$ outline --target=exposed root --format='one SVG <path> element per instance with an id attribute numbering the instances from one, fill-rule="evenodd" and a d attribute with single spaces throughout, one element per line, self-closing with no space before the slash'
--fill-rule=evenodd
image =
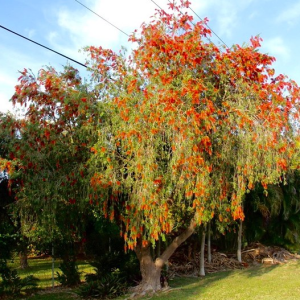
<path id="1" fill-rule="evenodd" d="M 147 296 L 151 298 L 155 295 L 164 291 L 166 291 L 170 288 L 166 287 L 158 289 L 152 289 L 154 288 L 150 285 L 146 285 L 141 283 L 141 284 L 138 285 L 129 289 L 130 296 L 126 299 L 136 299 Z"/>

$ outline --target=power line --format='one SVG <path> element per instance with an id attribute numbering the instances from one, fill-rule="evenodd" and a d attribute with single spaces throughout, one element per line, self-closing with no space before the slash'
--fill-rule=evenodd
<path id="1" fill-rule="evenodd" d="M 99 17 L 112 26 L 124 34 L 129 37 L 129 35 L 121 29 L 116 26 L 101 16 L 94 11 L 83 4 L 77 0 L 74 0 L 78 3 L 87 9 L 91 12 L 98 16 Z"/>
<path id="2" fill-rule="evenodd" d="M 0 27 L 12 33 L 37 45 L 55 53 L 76 63 L 86 68 L 88 67 L 82 63 L 79 62 L 65 55 L 50 48 L 41 44 L 26 37 L 5 27 L 1 25 L 0 26 Z"/>
<path id="3" fill-rule="evenodd" d="M 210 29 L 210 30 L 224 45 L 229 49 L 228 45 L 223 41 L 209 25 L 205 24 L 206 27 Z M 203 23 L 204 21 L 190 6 L 189 8 Z M 166 14 L 166 12 L 153 0 L 149 0 L 152 2 L 161 10 Z M 207 38 L 210 42 L 214 44 L 208 37 Z M 183 15 L 182 11 L 179 10 L 179 12 Z M 192 21 L 191 23 L 195 26 L 195 25 Z M 169 3 L 172 3 L 170 2 L 172 1 L 168 0 Z M 78 0 L 74 0 L 76 1 Z"/>
<path id="4" fill-rule="evenodd" d="M 158 8 L 166 14 L 166 13 L 155 1 L 151 0 Z"/>
<path id="5" fill-rule="evenodd" d="M 229 49 L 228 45 L 220 38 L 210 26 L 206 24 L 206 27 L 210 29 L 213 34 Z M 204 20 L 190 7 L 188 8 L 203 22 Z"/>

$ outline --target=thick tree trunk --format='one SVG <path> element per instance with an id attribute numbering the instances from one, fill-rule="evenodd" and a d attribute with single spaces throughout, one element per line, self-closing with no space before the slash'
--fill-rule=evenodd
<path id="1" fill-rule="evenodd" d="M 157 259 L 153 261 L 149 245 L 141 248 L 139 257 L 140 265 L 140 269 L 142 277 L 142 281 L 140 285 L 142 289 L 141 293 L 142 292 L 145 293 L 159 290 L 161 287 L 160 279 L 163 262 L 159 263 L 159 260 Z"/>
<path id="2" fill-rule="evenodd" d="M 203 229 L 201 239 L 201 244 L 200 261 L 200 271 L 199 275 L 201 276 L 205 276 L 204 258 L 205 250 L 205 238 L 206 234 L 204 226 Z"/>
<path id="3" fill-rule="evenodd" d="M 195 223 L 196 222 L 192 221 L 189 227 L 171 242 L 171 243 L 162 254 L 158 257 L 154 261 L 151 255 L 151 247 L 149 242 L 147 245 L 142 246 L 142 241 L 138 241 L 135 251 L 140 263 L 140 267 L 142 278 L 141 283 L 135 288 L 135 292 L 139 294 L 144 294 L 153 293 L 162 289 L 161 280 L 161 272 L 164 265 L 175 251 L 187 238 L 191 236 L 195 229 Z"/>
<path id="4" fill-rule="evenodd" d="M 207 251 L 208 259 L 208 263 L 211 263 L 211 258 L 212 260 L 211 255 L 211 222 L 209 222 L 208 224 L 208 228 L 207 232 L 208 230 L 207 243 Z"/>
<path id="5" fill-rule="evenodd" d="M 237 254 L 237 258 L 239 262 L 242 262 L 241 252 L 242 244 L 242 225 L 243 223 L 241 219 L 240 221 L 238 233 L 238 241 Z"/>

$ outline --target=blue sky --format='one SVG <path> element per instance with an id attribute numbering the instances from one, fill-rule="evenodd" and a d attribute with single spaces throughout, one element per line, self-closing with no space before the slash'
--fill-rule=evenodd
<path id="1" fill-rule="evenodd" d="M 276 57 L 275 69 L 277 73 L 284 73 L 300 84 L 300 0 L 191 0 L 191 7 L 202 18 L 206 17 L 210 20 L 209 25 L 229 47 L 234 44 L 242 44 L 249 41 L 250 37 L 258 34 L 263 38 L 262 51 Z M 128 37 L 111 26 L 79 4 L 74 0 L 53 0 L 49 1 L 27 0 L 12 0 L 8 1 L 1 1 L 0 18 L 0 25 L 10 29 L 81 62 L 86 62 L 83 52 L 77 52 L 85 46 L 93 45 L 118 50 L 122 46 L 129 48 Z M 18 72 L 25 68 L 30 69 L 36 74 L 42 66 L 51 65 L 60 71 L 68 60 L 10 33 L 0 27 L 0 111 L 6 112 L 12 107 L 9 101 L 14 92 L 14 87 L 17 83 Z M 149 21 L 150 16 L 154 14 L 156 6 L 151 0 L 81 0 L 81 2 L 129 34 L 135 29 L 139 28 L 141 23 Z M 158 4 L 166 10 L 168 0 L 154 0 Z M 85 76 L 84 67 L 71 63 L 75 67 Z M 217 44 L 222 43 L 213 35 L 212 40 Z M 195 22 L 199 18 L 195 16 Z"/>

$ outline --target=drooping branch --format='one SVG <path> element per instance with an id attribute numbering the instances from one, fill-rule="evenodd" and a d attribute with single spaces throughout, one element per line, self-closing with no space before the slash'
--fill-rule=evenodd
<path id="1" fill-rule="evenodd" d="M 189 226 L 178 236 L 174 239 L 171 243 L 162 254 L 156 261 L 156 264 L 162 264 L 162 265 L 168 261 L 168 260 L 180 245 L 185 241 L 194 233 L 196 225 L 196 223 L 194 219 L 192 219 Z"/>

